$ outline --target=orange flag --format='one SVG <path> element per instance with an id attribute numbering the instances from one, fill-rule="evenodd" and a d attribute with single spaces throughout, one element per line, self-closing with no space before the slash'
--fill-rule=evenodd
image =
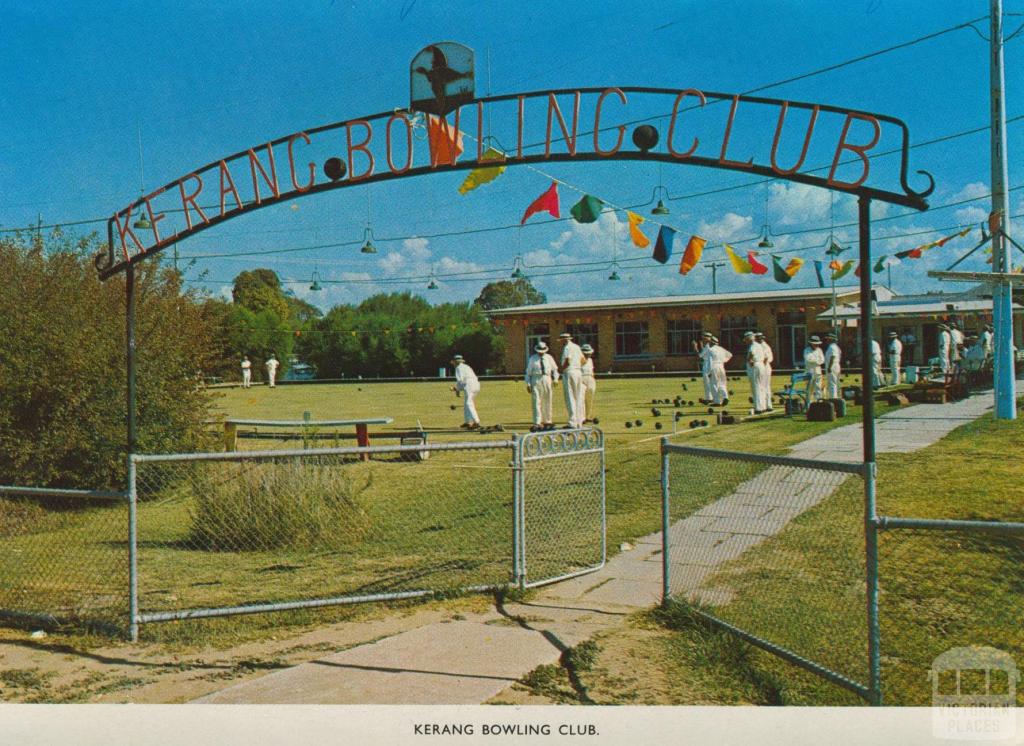
<path id="1" fill-rule="evenodd" d="M 644 217 L 631 211 L 627 211 L 627 215 L 629 226 L 629 231 L 631 239 L 636 247 L 642 249 L 650 246 L 650 241 L 643 232 L 639 229 L 639 225 L 646 221 Z"/>
<path id="2" fill-rule="evenodd" d="M 444 118 L 428 115 L 427 121 L 428 127 L 428 137 L 431 165 L 454 165 L 463 151 L 463 133 L 450 125 Z"/>
<path id="3" fill-rule="evenodd" d="M 703 238 L 694 234 L 689 240 L 679 267 L 679 273 L 684 276 L 690 272 L 697 264 L 700 260 L 702 253 L 707 241 Z"/>

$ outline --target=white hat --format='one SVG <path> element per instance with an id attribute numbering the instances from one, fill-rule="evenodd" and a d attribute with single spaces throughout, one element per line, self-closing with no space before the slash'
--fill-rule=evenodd
<path id="1" fill-rule="evenodd" d="M 748 331 L 743 334 L 743 339 L 752 338 L 756 335 L 753 331 Z"/>
<path id="2" fill-rule="evenodd" d="M 569 340 L 573 337 L 572 336 L 569 332 L 564 332 L 559 335 L 559 339 L 565 340 Z"/>
<path id="3" fill-rule="evenodd" d="M 583 344 L 581 347 L 581 351 L 586 354 L 592 354 L 593 352 L 593 348 L 588 344 Z"/>
<path id="4" fill-rule="evenodd" d="M 463 356 L 460 354 L 455 354 L 452 356 L 452 360 L 460 362 L 464 360 Z"/>
<path id="5" fill-rule="evenodd" d="M 889 338 L 890 337 L 896 337 L 898 336 L 897 332 L 893 331 L 892 331 L 888 333 Z"/>
<path id="6" fill-rule="evenodd" d="M 543 341 L 539 341 L 534 348 L 536 353 L 537 352 L 539 353 L 548 351 L 548 346 Z"/>
<path id="7" fill-rule="evenodd" d="M 808 340 L 810 344 L 820 344 L 821 342 L 821 338 L 817 335 L 812 335 Z"/>

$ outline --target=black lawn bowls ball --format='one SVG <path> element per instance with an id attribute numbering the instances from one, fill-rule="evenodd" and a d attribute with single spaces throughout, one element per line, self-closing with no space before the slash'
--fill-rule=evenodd
<path id="1" fill-rule="evenodd" d="M 656 424 L 655 422 L 655 429 L 659 430 L 663 429 L 661 428 L 663 427 L 661 422 L 657 422 Z"/>
<path id="2" fill-rule="evenodd" d="M 753 403 L 753 401 L 752 397 L 748 397 L 748 401 L 749 403 Z"/>
<path id="3" fill-rule="evenodd" d="M 456 408 L 456 405 L 452 404 L 451 406 L 450 404 L 450 408 L 453 412 Z"/>
<path id="4" fill-rule="evenodd" d="M 708 426 L 708 421 L 706 420 L 701 420 L 700 423 L 701 426 Z"/>
<path id="5" fill-rule="evenodd" d="M 714 414 L 714 410 L 711 406 L 707 409 L 707 413 L 710 414 Z"/>
<path id="6" fill-rule="evenodd" d="M 592 421 L 592 422 L 594 425 L 598 425 L 600 421 L 598 418 L 594 418 Z"/>
<path id="7" fill-rule="evenodd" d="M 693 429 L 697 427 L 697 421 L 695 420 L 691 420 L 689 424 L 689 428 Z"/>
<path id="8" fill-rule="evenodd" d="M 657 404 L 659 400 L 653 399 L 651 400 L 651 404 Z"/>
<path id="9" fill-rule="evenodd" d="M 641 421 L 643 420 L 637 419 L 634 423 L 636 427 L 638 427 L 642 426 L 643 422 Z"/>
<path id="10" fill-rule="evenodd" d="M 334 182 L 340 179 L 346 174 L 346 165 L 339 157 L 333 157 L 326 160 L 323 166 L 324 173 Z"/>
<path id="11" fill-rule="evenodd" d="M 632 428 L 633 425 L 631 421 L 627 421 L 625 422 L 625 426 L 628 430 L 628 428 Z"/>
<path id="12" fill-rule="evenodd" d="M 692 400 L 689 400 L 687 403 L 688 406 L 694 406 L 695 404 L 696 403 Z"/>

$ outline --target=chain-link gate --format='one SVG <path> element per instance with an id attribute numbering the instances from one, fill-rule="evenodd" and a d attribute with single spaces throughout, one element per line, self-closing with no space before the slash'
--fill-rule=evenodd
<path id="1" fill-rule="evenodd" d="M 520 441 L 517 467 L 519 490 L 518 532 L 517 575 L 521 587 L 532 587 L 595 571 L 603 566 L 606 558 L 605 464 L 603 433 L 596 428 L 574 430 L 544 431 L 526 434 Z"/>
<path id="2" fill-rule="evenodd" d="M 863 507 L 863 481 L 849 479 L 867 473 L 863 464 L 830 462 L 680 446 L 662 442 L 664 599 L 683 603 L 695 616 L 870 700 L 871 694 L 870 652 L 866 617 L 865 522 Z M 821 630 L 835 631 L 823 645 Z M 813 558 L 811 573 L 803 565 L 807 558 Z"/>

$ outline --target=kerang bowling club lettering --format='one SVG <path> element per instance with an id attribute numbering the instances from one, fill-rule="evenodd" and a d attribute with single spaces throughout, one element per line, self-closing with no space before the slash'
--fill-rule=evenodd
<path id="1" fill-rule="evenodd" d="M 934 183 L 919 193 L 907 186 L 908 132 L 904 122 L 888 116 L 820 104 L 702 91 L 696 88 L 669 89 L 628 87 L 606 87 L 541 91 L 466 100 L 446 115 L 400 109 L 299 131 L 210 162 L 141 197 L 114 213 L 108 221 L 108 248 L 95 262 L 103 278 L 180 240 L 226 220 L 272 204 L 331 189 L 382 180 L 479 167 L 564 161 L 650 160 L 747 172 L 849 192 L 923 210 Z M 900 192 L 866 186 L 872 174 L 871 152 L 898 137 L 903 156 L 898 168 L 889 167 L 881 177 L 900 181 Z M 500 132 L 500 155 L 494 157 L 493 132 Z"/>

